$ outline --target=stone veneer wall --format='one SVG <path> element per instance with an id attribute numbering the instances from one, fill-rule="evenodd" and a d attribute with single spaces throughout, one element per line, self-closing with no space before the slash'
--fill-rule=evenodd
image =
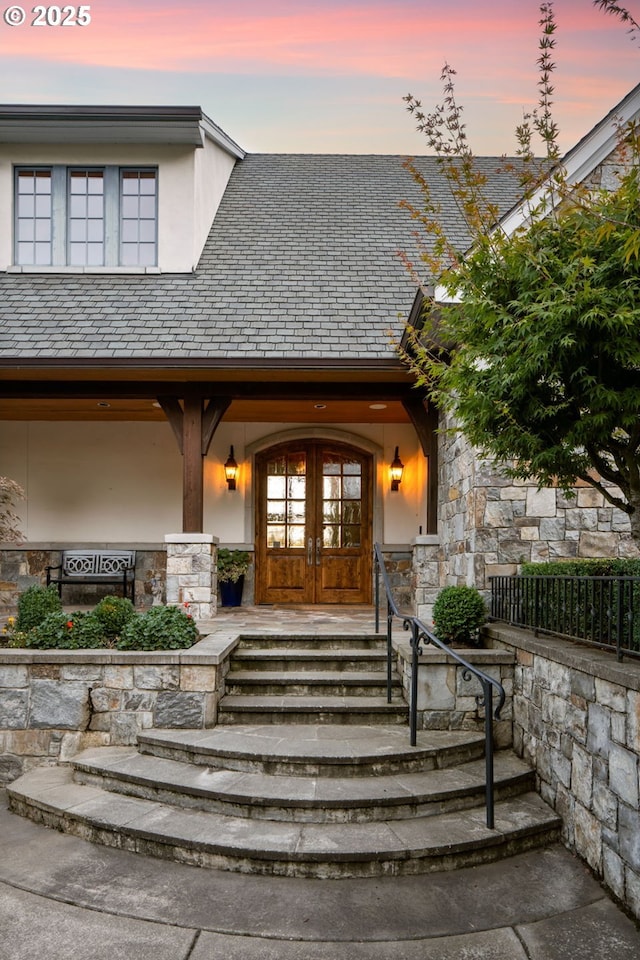
<path id="1" fill-rule="evenodd" d="M 587 862 L 619 900 L 640 919 L 640 661 L 630 660 L 617 664 L 614 654 L 552 638 L 537 637 L 526 631 L 492 623 L 484 632 L 492 646 L 516 652 L 513 698 L 515 750 L 536 768 L 541 796 L 562 816 L 565 843 Z"/>
<path id="2" fill-rule="evenodd" d="M 484 708 L 479 707 L 476 697 L 482 695 L 482 687 L 479 681 L 445 652 L 425 645 L 419 658 L 418 673 L 417 730 L 470 730 L 484 732 Z M 515 655 L 511 651 L 476 649 L 466 649 L 458 651 L 470 663 L 503 685 L 506 696 L 500 719 L 492 723 L 495 747 L 502 748 L 512 745 L 512 700 Z M 409 703 L 412 669 L 412 654 L 410 643 L 394 641 L 405 700 Z M 496 694 L 493 705 L 494 711 L 498 703 Z"/>
<path id="3" fill-rule="evenodd" d="M 3 544 L 0 550 L 0 612 L 12 612 L 15 608 L 18 595 L 33 584 L 46 584 L 46 566 L 60 564 L 62 547 Z M 164 546 L 157 546 L 113 543 L 97 544 L 71 543 L 64 548 L 96 548 L 107 547 L 136 550 L 136 606 L 143 608 L 151 607 L 153 600 L 153 594 L 157 584 L 162 589 L 166 576 L 166 551 Z M 118 590 L 112 585 L 89 585 L 63 586 L 63 602 L 70 604 L 93 605 L 102 597 Z"/>
<path id="4" fill-rule="evenodd" d="M 522 562 L 541 562 L 558 559 L 602 557 L 636 557 L 637 550 L 631 537 L 629 521 L 626 514 L 606 503 L 602 495 L 584 482 L 575 487 L 575 499 L 567 498 L 561 489 L 549 488 L 537 489 L 535 483 L 507 479 L 491 462 L 481 458 L 459 433 L 443 432 L 440 436 L 440 499 L 441 585 L 465 583 L 488 591 L 490 575 L 514 575 Z"/>
<path id="5" fill-rule="evenodd" d="M 216 725 L 217 705 L 222 692 L 228 663 L 228 649 L 234 644 L 224 637 L 207 637 L 189 650 L 152 653 L 122 652 L 107 650 L 58 651 L 4 650 L 0 652 L 0 782 L 8 782 L 40 763 L 67 759 L 79 750 L 92 746 L 135 744 L 138 732 L 152 727 L 199 728 Z"/>

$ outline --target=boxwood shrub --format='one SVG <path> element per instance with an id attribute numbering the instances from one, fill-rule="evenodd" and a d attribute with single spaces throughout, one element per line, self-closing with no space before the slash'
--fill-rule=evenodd
<path id="1" fill-rule="evenodd" d="M 34 584 L 21 593 L 18 599 L 17 612 L 17 618 L 14 629 L 19 632 L 25 632 L 39 625 L 49 614 L 61 611 L 62 607 L 61 601 L 55 586 L 46 587 Z"/>
<path id="2" fill-rule="evenodd" d="M 433 611 L 434 629 L 437 637 L 441 640 L 448 643 L 455 642 L 477 645 L 479 628 L 485 623 L 487 616 L 485 601 L 477 589 L 473 587 L 461 585 L 445 587 L 438 595 L 435 602 Z"/>

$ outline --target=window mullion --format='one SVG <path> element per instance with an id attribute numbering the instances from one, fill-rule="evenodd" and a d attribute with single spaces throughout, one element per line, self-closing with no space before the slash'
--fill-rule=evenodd
<path id="1" fill-rule="evenodd" d="M 52 169 L 52 264 L 56 266 L 66 265 L 67 261 L 67 167 L 55 164 Z"/>
<path id="2" fill-rule="evenodd" d="M 119 253 L 120 207 L 119 194 L 120 190 L 119 183 L 119 167 L 110 165 L 104 168 L 105 223 L 105 266 L 117 266 L 119 262 Z"/>

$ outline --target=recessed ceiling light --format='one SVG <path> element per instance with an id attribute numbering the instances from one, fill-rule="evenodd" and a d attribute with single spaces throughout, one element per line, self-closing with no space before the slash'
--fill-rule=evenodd
<path id="1" fill-rule="evenodd" d="M 152 406 L 156 408 L 161 408 L 161 404 L 157 401 L 153 401 L 155 402 L 152 402 Z"/>
<path id="2" fill-rule="evenodd" d="M 369 408 L 373 410 L 382 410 L 387 408 L 387 404 L 385 403 L 373 403 L 369 405 Z"/>
<path id="3" fill-rule="evenodd" d="M 318 403 L 314 404 L 314 409 L 319 410 L 323 410 L 327 408 L 327 404 L 323 403 Z"/>
<path id="4" fill-rule="evenodd" d="M 97 403 L 97 406 L 101 408 L 110 408 L 111 404 L 105 401 L 101 401 Z"/>

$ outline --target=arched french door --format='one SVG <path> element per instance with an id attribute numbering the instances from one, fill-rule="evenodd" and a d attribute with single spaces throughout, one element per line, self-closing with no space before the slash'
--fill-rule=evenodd
<path id="1" fill-rule="evenodd" d="M 372 458 L 370 454 L 339 442 L 319 440 L 298 440 L 271 447 L 256 456 L 256 603 L 370 603 L 372 571 Z"/>

